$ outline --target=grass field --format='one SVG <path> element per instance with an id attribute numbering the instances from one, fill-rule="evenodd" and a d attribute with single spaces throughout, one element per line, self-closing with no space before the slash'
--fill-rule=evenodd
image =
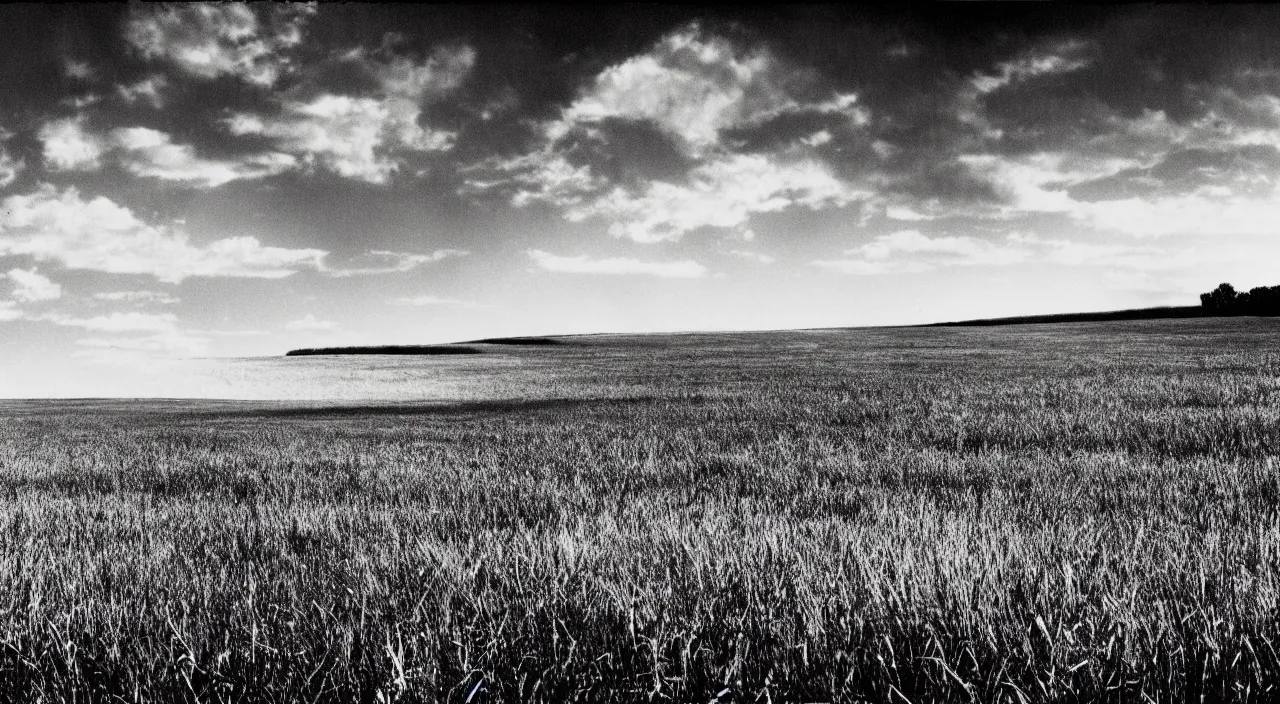
<path id="1" fill-rule="evenodd" d="M 481 354 L 390 359 L 306 357 L 227 363 L 230 375 L 351 400 L 339 402 L 81 401 L 0 403 L 0 699 L 8 701 L 876 701 L 1274 701 L 1280 692 L 1280 319 L 1230 318 L 970 328 L 881 329 L 714 335 L 567 337 L 561 346 L 488 345 Z"/>

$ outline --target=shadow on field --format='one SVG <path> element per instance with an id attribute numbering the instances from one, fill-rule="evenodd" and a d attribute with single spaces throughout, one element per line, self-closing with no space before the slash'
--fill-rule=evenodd
<path id="1" fill-rule="evenodd" d="M 656 395 L 633 397 L 601 397 L 524 400 L 517 399 L 449 402 L 437 401 L 400 404 L 367 404 L 295 407 L 243 408 L 212 412 L 196 411 L 181 414 L 185 419 L 243 418 L 268 418 L 272 419 L 389 416 L 441 416 L 483 413 L 525 413 L 588 408 L 592 407 L 647 404 L 660 400 Z"/>

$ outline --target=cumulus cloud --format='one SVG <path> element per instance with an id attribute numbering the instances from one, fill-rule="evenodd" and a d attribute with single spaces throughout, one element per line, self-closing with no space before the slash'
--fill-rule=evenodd
<path id="1" fill-rule="evenodd" d="M 650 120 L 699 149 L 715 145 L 720 130 L 779 110 L 792 102 L 785 89 L 784 80 L 774 57 L 766 51 L 740 52 L 729 40 L 718 37 L 705 37 L 698 26 L 693 25 L 669 34 L 648 51 L 602 71 L 560 117 L 547 126 L 548 136 L 553 140 L 567 134 L 579 124 L 596 122 L 609 117 Z"/>
<path id="2" fill-rule="evenodd" d="M 237 160 L 211 160 L 198 157 L 192 146 L 172 143 L 170 136 L 163 132 L 143 127 L 133 127 L 113 130 L 113 141 L 121 150 L 121 166 L 135 175 L 185 183 L 198 186 L 215 187 L 234 180 L 261 178 L 276 175 L 295 167 L 297 160 L 292 155 L 274 152 L 247 156 Z"/>
<path id="3" fill-rule="evenodd" d="M 651 262 L 621 257 L 594 259 L 586 255 L 570 256 L 561 256 L 538 250 L 530 250 L 528 254 L 538 268 L 554 272 L 580 274 L 624 275 L 646 275 L 664 278 L 700 278 L 706 276 L 707 270 L 703 265 L 691 260 L 664 262 Z"/>
<path id="4" fill-rule="evenodd" d="M 16 308 L 16 304 L 14 301 L 0 300 L 0 322 L 12 321 L 20 319 L 24 317 L 23 312 Z"/>
<path id="5" fill-rule="evenodd" d="M 786 64 L 766 48 L 742 49 L 726 38 L 709 35 L 695 23 L 668 34 L 647 51 L 601 71 L 557 117 L 542 124 L 541 143 L 535 151 L 506 160 L 496 160 L 470 168 L 463 193 L 505 192 L 517 207 L 540 201 L 558 208 L 568 221 L 603 220 L 612 234 L 641 242 L 673 241 L 701 227 L 746 229 L 751 215 L 799 206 L 815 209 L 844 206 L 867 195 L 839 177 L 813 152 L 833 140 L 831 129 L 857 129 L 869 121 L 869 111 L 857 104 L 857 95 L 836 93 L 814 97 L 812 75 Z M 756 129 L 777 134 L 783 121 L 803 126 L 789 142 L 744 153 L 734 151 Z"/>
<path id="6" fill-rule="evenodd" d="M 177 282 L 191 276 L 281 278 L 304 268 L 321 269 L 326 251 L 316 249 L 291 249 L 267 246 L 248 236 L 226 238 L 202 245 L 192 243 L 183 232 L 166 227 L 150 225 L 138 219 L 132 211 L 102 196 L 86 201 L 73 186 L 62 191 L 46 183 L 32 194 L 11 196 L 3 200 L 4 219 L 0 221 L 0 255 L 27 255 L 38 261 L 55 261 L 69 268 L 155 276 L 162 281 Z"/>
<path id="7" fill-rule="evenodd" d="M 422 126 L 421 118 L 423 104 L 440 98 L 456 89 L 470 72 L 475 60 L 475 51 L 468 46 L 441 48 L 423 63 L 417 64 L 401 56 L 386 62 L 376 62 L 358 51 L 352 59 L 365 63 L 380 85 L 380 94 L 375 97 L 358 97 L 326 93 L 308 100 L 286 102 L 281 113 L 273 116 L 237 112 L 224 122 L 232 134 L 265 136 L 273 139 L 277 149 L 296 155 L 308 168 L 322 167 L 344 177 L 379 184 L 386 183 L 392 174 L 401 169 L 403 153 L 451 150 L 456 136 L 453 132 Z"/>
<path id="8" fill-rule="evenodd" d="M 326 331 L 336 329 L 338 326 L 337 322 L 317 319 L 313 314 L 308 313 L 303 318 L 285 323 L 285 329 L 291 331 Z"/>
<path id="9" fill-rule="evenodd" d="M 19 302 L 35 302 L 55 300 L 61 297 L 62 293 L 61 286 L 36 271 L 35 267 L 29 270 L 15 269 L 9 271 L 5 276 L 14 283 L 12 295 Z"/>
<path id="10" fill-rule="evenodd" d="M 39 130 L 38 136 L 43 144 L 43 155 L 46 167 L 51 171 L 92 171 L 101 168 L 101 157 L 107 146 L 101 138 L 84 130 L 82 117 L 55 120 L 47 123 Z"/>
<path id="11" fill-rule="evenodd" d="M 315 11 L 315 5 L 228 2 L 138 6 L 125 29 L 125 38 L 144 58 L 168 61 L 189 75 L 207 79 L 231 75 L 254 85 L 269 87 L 293 68 L 287 52 L 301 42 L 303 24 Z"/>
<path id="12" fill-rule="evenodd" d="M 96 292 L 93 297 L 98 300 L 113 302 L 140 303 L 153 303 L 165 305 L 176 304 L 180 302 L 179 298 L 164 293 L 146 290 L 139 290 L 135 291 Z"/>
<path id="13" fill-rule="evenodd" d="M 469 252 L 455 249 L 440 249 L 427 254 L 421 254 L 376 250 L 372 250 L 360 260 L 373 264 L 369 266 L 348 268 L 324 268 L 324 272 L 331 276 L 344 277 L 363 275 L 374 275 L 404 272 L 451 257 L 464 256 Z"/>

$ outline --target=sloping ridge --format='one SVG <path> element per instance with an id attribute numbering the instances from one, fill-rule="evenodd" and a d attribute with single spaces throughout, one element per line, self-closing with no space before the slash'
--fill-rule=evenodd
<path id="1" fill-rule="evenodd" d="M 1048 323 L 1119 321 L 1211 317 L 1202 306 L 1171 306 L 1111 311 L 1025 316 L 933 323 L 917 327 L 989 326 Z"/>
<path id="2" fill-rule="evenodd" d="M 446 355 L 479 354 L 484 351 L 478 345 L 531 346 L 549 346 L 569 344 L 562 340 L 546 337 L 525 337 L 487 338 L 453 344 L 359 346 L 341 347 L 303 348 L 288 351 L 285 356 L 339 355 Z"/>
<path id="3" fill-rule="evenodd" d="M 477 354 L 482 353 L 480 349 L 463 345 L 390 345 L 386 346 L 365 346 L 314 348 L 305 348 L 288 351 L 285 356 L 338 355 L 446 355 Z"/>

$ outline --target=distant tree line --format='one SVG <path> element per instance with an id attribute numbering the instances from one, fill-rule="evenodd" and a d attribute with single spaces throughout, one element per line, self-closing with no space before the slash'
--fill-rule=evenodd
<path id="1" fill-rule="evenodd" d="M 1256 287 L 1247 292 L 1237 292 L 1230 283 L 1222 283 L 1215 290 L 1200 295 L 1201 305 L 1209 315 L 1252 315 L 1267 316 L 1280 315 L 1280 286 L 1264 287 Z"/>

